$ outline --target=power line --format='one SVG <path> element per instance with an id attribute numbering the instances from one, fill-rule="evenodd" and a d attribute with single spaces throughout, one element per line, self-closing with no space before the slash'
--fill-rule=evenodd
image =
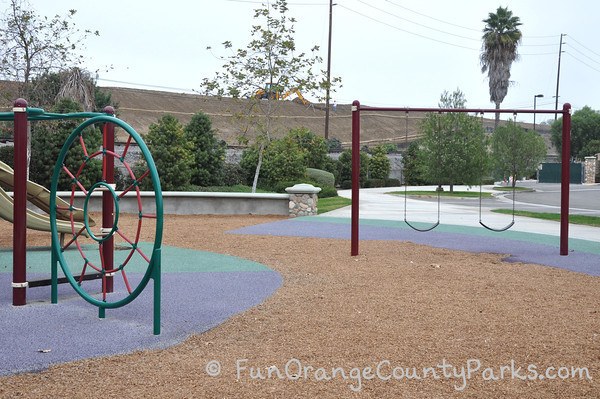
<path id="1" fill-rule="evenodd" d="M 482 31 L 481 29 L 477 29 L 463 26 L 442 20 L 413 10 L 398 4 L 392 1 L 388 0 L 385 0 L 389 3 L 397 7 L 401 8 L 418 15 L 449 25 L 467 30 L 474 31 L 481 33 Z"/>
<path id="2" fill-rule="evenodd" d="M 582 64 L 597 72 L 600 72 L 600 69 L 598 69 L 592 66 L 587 63 L 576 57 L 572 54 L 565 51 L 565 55 L 566 54 L 573 58 Z"/>
<path id="3" fill-rule="evenodd" d="M 595 60 L 584 53 L 576 48 L 572 46 L 570 48 L 580 54 L 587 58 L 591 61 L 600 65 L 600 62 Z"/>
<path id="4" fill-rule="evenodd" d="M 582 47 L 595 55 L 600 57 L 600 54 L 592 50 L 585 46 L 574 38 L 575 37 L 569 36 L 569 38 L 578 44 Z"/>
<path id="5" fill-rule="evenodd" d="M 390 24 L 364 14 L 349 8 L 339 3 L 338 6 L 351 12 L 378 23 L 400 31 L 419 37 L 432 41 L 452 46 L 466 49 L 474 51 L 480 51 L 477 49 L 448 42 L 436 39 L 409 31 Z"/>
<path id="6" fill-rule="evenodd" d="M 361 0 L 356 0 L 360 3 L 379 11 L 394 17 L 405 21 L 413 24 L 419 26 L 438 32 L 457 37 L 465 39 L 479 42 L 480 40 L 479 38 L 475 39 L 475 38 L 465 36 L 456 34 L 438 29 L 422 24 L 413 21 L 395 14 L 389 12 L 380 8 L 376 7 Z"/>

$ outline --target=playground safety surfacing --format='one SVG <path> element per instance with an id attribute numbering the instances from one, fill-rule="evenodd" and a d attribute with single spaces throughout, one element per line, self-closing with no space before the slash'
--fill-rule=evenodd
<path id="1" fill-rule="evenodd" d="M 568 256 L 559 256 L 559 237 L 545 234 L 535 234 L 511 230 L 498 233 L 478 227 L 441 224 L 432 231 L 424 232 L 415 231 L 402 221 L 393 221 L 369 219 L 360 219 L 359 240 L 381 240 L 406 241 L 436 247 L 476 253 L 491 253 L 507 255 L 503 261 L 529 263 L 555 267 L 600 277 L 600 243 L 578 239 L 569 239 L 570 252 Z M 240 234 L 329 238 L 350 240 L 350 219 L 333 217 L 311 216 L 248 226 L 230 232 Z M 414 223 L 419 228 L 426 228 L 428 224 Z M 348 248 L 348 256 L 350 252 L 350 242 Z"/>
<path id="2" fill-rule="evenodd" d="M 202 251 L 163 246 L 161 335 L 152 335 L 152 280 L 144 292 L 128 306 L 106 310 L 106 319 L 99 319 L 97 309 L 82 299 L 68 283 L 59 285 L 59 304 L 50 304 L 50 286 L 29 288 L 27 292 L 28 305 L 18 307 L 12 306 L 12 249 L 3 248 L 0 252 L 0 298 L 0 375 L 43 370 L 52 365 L 76 360 L 127 353 L 139 350 L 164 348 L 181 342 L 191 334 L 204 332 L 218 325 L 232 316 L 260 303 L 274 293 L 283 282 L 278 273 L 261 264 L 237 257 Z M 49 278 L 50 248 L 42 247 L 28 250 L 28 279 Z M 143 270 L 144 265 L 131 264 L 128 276 L 133 279 Z M 76 258 L 80 255 L 74 251 L 70 256 Z M 152 244 L 143 244 L 151 248 Z"/>

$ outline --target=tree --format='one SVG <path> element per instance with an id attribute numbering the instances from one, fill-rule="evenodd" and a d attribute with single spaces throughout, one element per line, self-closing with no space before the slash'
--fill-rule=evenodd
<path id="1" fill-rule="evenodd" d="M 521 41 L 522 34 L 518 27 L 522 25 L 519 17 L 513 16 L 512 12 L 507 8 L 499 7 L 495 13 L 489 13 L 488 19 L 482 20 L 485 24 L 483 37 L 482 52 L 480 56 L 481 71 L 488 74 L 490 101 L 494 103 L 497 110 L 502 102 L 507 94 L 511 76 L 510 71 L 512 63 L 518 59 L 517 48 Z M 496 113 L 495 120 L 495 128 L 498 128 L 499 118 L 499 113 Z"/>
<path id="2" fill-rule="evenodd" d="M 351 182 L 352 178 L 352 149 L 347 149 L 341 153 L 338 160 L 339 172 L 339 179 L 343 187 L 345 182 Z M 368 177 L 370 156 L 365 152 L 360 150 L 360 170 L 359 183 L 362 188 Z"/>
<path id="3" fill-rule="evenodd" d="M 233 45 L 229 40 L 223 43 L 225 50 L 232 53 L 222 58 L 225 62 L 221 71 L 216 73 L 214 79 L 204 79 L 202 83 L 203 91 L 207 94 L 251 99 L 242 119 L 255 126 L 255 130 L 259 133 L 256 143 L 258 147 L 258 157 L 252 187 L 255 193 L 262 164 L 265 149 L 271 140 L 273 133 L 273 121 L 276 116 L 279 93 L 285 90 L 297 89 L 303 92 L 314 92 L 327 86 L 327 81 L 322 77 L 318 79 L 312 69 L 323 60 L 318 54 L 319 46 L 314 46 L 309 53 L 296 51 L 294 19 L 287 16 L 289 9 L 285 0 L 276 0 L 255 11 L 254 18 L 260 21 L 251 30 L 251 40 L 245 48 L 233 50 Z M 260 89 L 266 94 L 265 100 L 260 100 L 257 95 Z M 337 78 L 331 82 L 338 82 Z"/>
<path id="4" fill-rule="evenodd" d="M 50 187 L 55 163 L 59 155 L 64 143 L 72 132 L 82 121 L 74 118 L 54 121 L 41 121 L 33 123 L 31 148 L 32 152 L 30 172 L 30 179 L 45 187 Z M 83 175 L 79 178 L 84 187 L 89 187 L 101 178 L 101 160 L 96 158 L 87 162 Z M 66 166 L 74 173 L 78 170 L 84 160 L 84 154 L 80 145 L 73 145 L 65 160 Z M 100 148 L 102 141 L 101 130 L 89 126 L 84 135 L 86 147 L 90 153 Z M 81 105 L 70 99 L 61 99 L 50 111 L 59 113 L 82 112 Z M 63 173 L 58 185 L 59 190 L 71 190 L 71 180 Z"/>
<path id="5" fill-rule="evenodd" d="M 375 179 L 379 179 L 383 180 L 388 179 L 391 169 L 391 163 L 387 155 L 387 148 L 383 145 L 379 145 L 373 149 L 372 156 L 369 162 L 369 166 L 370 178 Z"/>
<path id="6" fill-rule="evenodd" d="M 167 114 L 158 120 L 157 124 L 151 124 L 148 132 L 145 136 L 145 140 L 154 160 L 160 178 L 161 188 L 166 191 L 185 191 L 189 186 L 192 175 L 192 171 L 194 160 L 191 146 L 187 141 L 184 134 L 184 129 L 180 122 L 173 116 Z M 146 170 L 146 165 L 138 166 L 137 171 Z"/>
<path id="7" fill-rule="evenodd" d="M 517 179 L 533 174 L 536 170 L 540 162 L 544 160 L 547 151 L 545 143 L 542 137 L 534 131 L 528 131 L 523 128 L 512 121 L 508 121 L 506 125 L 500 126 L 495 130 L 492 136 L 492 156 L 496 172 L 503 176 L 511 176 L 513 188 Z"/>
<path id="8" fill-rule="evenodd" d="M 305 153 L 306 161 L 306 168 L 325 169 L 328 163 L 329 158 L 328 155 L 328 148 L 326 140 L 322 137 L 316 135 L 309 129 L 302 127 L 303 128 L 292 129 L 288 132 L 288 136 L 296 142 Z"/>
<path id="9" fill-rule="evenodd" d="M 402 159 L 403 169 L 402 169 L 404 184 L 407 185 L 425 185 L 430 183 L 424 178 L 422 155 L 421 154 L 421 144 L 419 140 L 412 141 L 402 155 Z"/>
<path id="10" fill-rule="evenodd" d="M 587 146 L 591 141 L 600 139 L 600 113 L 587 106 L 574 112 L 571 119 L 571 151 L 570 155 L 581 159 L 589 155 Z M 551 139 L 553 144 L 560 153 L 562 146 L 562 117 L 552 123 L 551 128 Z"/>
<path id="11" fill-rule="evenodd" d="M 10 0 L 8 9 L 0 20 L 0 75 L 3 79 L 20 82 L 20 95 L 28 97 L 35 87 L 29 87 L 32 79 L 51 72 L 58 72 L 70 66 L 77 65 L 83 57 L 76 52 L 90 34 L 99 35 L 99 31 L 79 30 L 72 20 L 77 11 L 71 8 L 66 16 L 56 15 L 52 18 L 39 16 L 26 0 Z"/>
<path id="12" fill-rule="evenodd" d="M 422 147 L 420 152 L 422 156 L 424 178 L 437 184 L 449 184 L 452 192 L 454 184 L 479 184 L 487 168 L 487 157 L 485 133 L 480 120 L 465 113 L 429 113 L 423 121 L 420 127 L 423 136 L 421 140 Z M 446 91 L 442 94 L 439 106 L 441 108 L 464 108 L 466 103 L 463 93 L 458 89 L 451 94 Z"/>
<path id="13" fill-rule="evenodd" d="M 200 186 L 211 186 L 220 184 L 223 165 L 225 160 L 225 146 L 215 137 L 210 118 L 206 114 L 199 112 L 194 115 L 188 124 L 184 127 L 185 138 L 190 145 L 194 158 L 194 163 L 192 169 L 191 183 Z"/>

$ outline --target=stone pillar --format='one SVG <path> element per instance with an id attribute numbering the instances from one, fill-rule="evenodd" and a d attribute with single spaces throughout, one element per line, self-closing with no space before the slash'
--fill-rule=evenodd
<path id="1" fill-rule="evenodd" d="M 322 189 L 309 184 L 303 184 L 297 184 L 292 187 L 286 188 L 286 192 L 290 194 L 289 203 L 289 217 L 308 216 L 317 215 L 318 207 L 317 209 L 318 198 L 318 194 Z"/>
<path id="2" fill-rule="evenodd" d="M 595 179 L 597 167 L 597 158 L 594 156 L 585 157 L 584 166 L 584 179 L 583 184 L 595 184 Z"/>

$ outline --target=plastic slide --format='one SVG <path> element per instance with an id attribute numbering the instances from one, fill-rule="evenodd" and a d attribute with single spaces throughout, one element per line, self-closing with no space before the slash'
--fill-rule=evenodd
<path id="1" fill-rule="evenodd" d="M 42 186 L 27 180 L 27 199 L 32 203 L 42 210 L 48 213 L 50 212 L 50 191 Z M 27 227 L 31 229 L 43 231 L 50 231 L 50 217 L 27 209 Z M 13 199 L 0 187 L 0 217 L 8 221 L 13 222 Z M 57 209 L 57 229 L 59 233 L 63 233 L 72 234 L 69 211 Z M 14 187 L 14 172 L 12 168 L 6 164 L 0 161 L 0 183 L 12 188 Z M 72 213 L 76 222 L 74 225 L 76 232 L 83 228 L 83 211 L 79 209 Z M 63 207 L 69 207 L 69 203 L 57 197 L 57 205 Z M 89 225 L 94 226 L 95 222 L 90 218 Z M 84 231 L 84 235 L 88 234 Z"/>

